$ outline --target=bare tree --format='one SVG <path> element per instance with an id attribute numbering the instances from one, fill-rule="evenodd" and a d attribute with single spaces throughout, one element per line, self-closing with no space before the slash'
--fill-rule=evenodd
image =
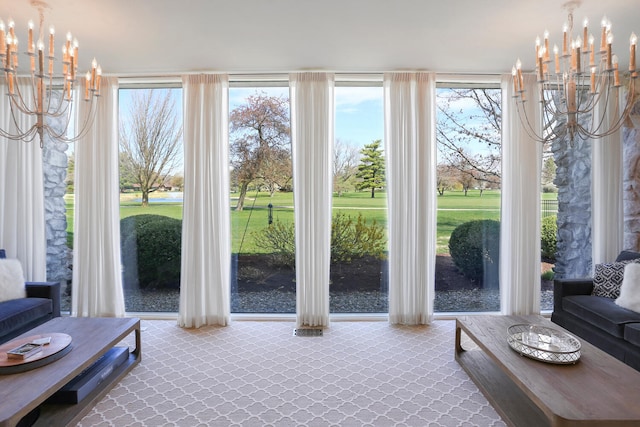
<path id="1" fill-rule="evenodd" d="M 135 183 L 139 184 L 142 195 L 142 206 L 148 206 L 149 200 L 149 194 L 165 181 L 166 176 L 173 171 L 179 161 L 180 143 L 182 136 L 182 129 L 179 124 L 179 116 L 175 109 L 175 103 L 169 90 L 149 89 L 135 92 L 133 96 L 129 114 L 120 124 L 120 148 L 122 155 L 120 160 L 126 170 L 129 170 Z"/>
<path id="2" fill-rule="evenodd" d="M 474 180 L 483 181 L 491 185 L 499 185 L 501 177 L 501 93 L 499 89 L 475 88 L 471 89 L 450 89 L 439 92 L 437 101 L 438 113 L 437 139 L 441 162 L 458 169 L 465 177 L 461 178 L 466 182 Z"/>
<path id="3" fill-rule="evenodd" d="M 454 184 L 457 182 L 458 176 L 458 171 L 450 166 L 445 164 L 437 164 L 437 171 L 436 176 L 437 190 L 439 195 L 443 196 L 445 192 L 454 188 Z"/>
<path id="4" fill-rule="evenodd" d="M 340 139 L 336 139 L 333 152 L 333 189 L 340 197 L 344 191 L 355 189 L 355 177 L 358 171 L 358 164 L 360 156 L 358 148 L 345 142 Z"/>
<path id="5" fill-rule="evenodd" d="M 271 198 L 276 190 L 291 190 L 293 177 L 292 174 L 293 168 L 290 150 L 274 147 L 267 152 L 262 165 L 259 176 L 260 181 L 268 188 Z"/>
<path id="6" fill-rule="evenodd" d="M 243 210 L 244 202 L 249 185 L 253 182 L 262 177 L 264 165 L 275 158 L 277 150 L 289 150 L 290 144 L 289 111 L 289 99 L 282 97 L 267 96 L 263 93 L 257 94 L 248 97 L 246 103 L 234 109 L 230 115 L 231 146 L 230 150 L 234 179 L 238 183 L 240 193 L 236 207 L 238 211 Z"/>

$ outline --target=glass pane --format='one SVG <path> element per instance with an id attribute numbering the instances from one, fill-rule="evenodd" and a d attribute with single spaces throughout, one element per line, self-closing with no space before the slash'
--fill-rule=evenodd
<path id="1" fill-rule="evenodd" d="M 543 160 L 541 178 L 542 189 L 541 198 L 541 295 L 540 306 L 541 310 L 553 310 L 553 291 L 554 267 L 556 254 L 557 234 L 558 190 L 554 184 L 554 180 L 556 175 L 556 166 L 554 160 L 553 155 L 550 151 L 550 144 L 547 144 L 544 148 Z"/>
<path id="2" fill-rule="evenodd" d="M 330 296 L 330 312 L 335 313 L 388 313 L 388 284 L 386 223 L 387 219 L 385 174 L 383 94 L 383 87 L 348 87 L 340 86 L 335 88 L 335 135 L 334 154 L 332 242 Z"/>
<path id="3" fill-rule="evenodd" d="M 288 87 L 256 87 L 232 87 L 229 92 L 230 128 L 230 154 L 232 246 L 231 311 L 235 313 L 295 313 L 295 248 L 291 149 Z"/>
<path id="4" fill-rule="evenodd" d="M 439 312 L 461 312 L 500 311 L 500 299 L 498 277 L 499 259 L 501 156 L 501 93 L 499 89 L 469 88 L 437 88 L 437 146 L 438 154 L 437 179 L 438 201 L 436 273 L 434 311 Z"/>
<path id="5" fill-rule="evenodd" d="M 177 312 L 179 303 L 183 190 L 182 93 L 181 88 L 133 89 L 119 89 L 120 172 L 120 191 L 121 243 L 125 308 L 127 312 Z"/>

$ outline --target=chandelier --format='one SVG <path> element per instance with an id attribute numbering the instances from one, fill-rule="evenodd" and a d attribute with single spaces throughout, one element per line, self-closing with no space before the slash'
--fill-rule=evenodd
<path id="1" fill-rule="evenodd" d="M 543 40 L 536 39 L 535 50 L 537 85 L 541 103 L 542 133 L 536 130 L 524 107 L 527 97 L 524 85 L 522 66 L 519 58 L 512 70 L 514 96 L 521 121 L 530 137 L 544 143 L 568 136 L 572 145 L 577 134 L 584 139 L 596 139 L 610 135 L 619 130 L 628 116 L 635 100 L 635 81 L 638 76 L 636 69 L 636 54 L 637 36 L 632 33 L 630 39 L 629 57 L 628 88 L 624 100 L 620 103 L 622 94 L 621 71 L 618 67 L 618 57 L 612 53 L 613 36 L 610 22 L 606 17 L 602 20 L 599 34 L 599 43 L 595 44 L 596 39 L 589 31 L 587 18 L 584 22 L 582 34 L 573 39 L 573 9 L 581 2 L 571 1 L 564 6 L 568 11 L 568 20 L 563 29 L 562 49 L 555 44 L 552 51 L 549 46 L 549 32 L 545 31 Z M 614 108 L 615 111 L 606 112 L 606 108 Z M 612 112 L 614 119 L 607 118 Z"/>
<path id="2" fill-rule="evenodd" d="M 55 31 L 51 25 L 46 42 L 43 35 L 44 19 L 43 8 L 46 4 L 36 0 L 31 2 L 38 7 L 40 20 L 38 39 L 34 41 L 34 30 L 32 20 L 28 25 L 25 58 L 18 52 L 18 40 L 13 20 L 9 20 L 7 27 L 0 19 L 0 68 L 3 81 L 6 87 L 10 112 L 9 122 L 13 125 L 5 129 L 0 128 L 0 136 L 13 140 L 30 142 L 38 137 L 42 149 L 45 133 L 52 139 L 72 143 L 82 137 L 90 128 L 95 111 L 95 100 L 100 94 L 101 68 L 93 58 L 90 71 L 84 76 L 86 81 L 84 93 L 73 94 L 79 86 L 78 69 L 78 41 L 68 32 L 57 59 L 54 47 Z M 81 123 L 75 123 L 75 136 L 69 136 L 70 126 L 74 124 L 73 105 L 79 101 L 73 98 L 81 98 L 89 104 L 88 113 Z M 24 126 L 25 121 L 18 119 L 21 115 L 32 117 L 31 126 Z M 59 58 L 61 65 L 56 73 L 53 66 Z"/>

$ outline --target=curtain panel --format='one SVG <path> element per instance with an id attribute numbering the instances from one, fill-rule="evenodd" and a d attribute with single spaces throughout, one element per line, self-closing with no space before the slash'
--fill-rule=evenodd
<path id="1" fill-rule="evenodd" d="M 389 259 L 389 321 L 393 324 L 429 324 L 432 320 L 435 289 L 436 215 L 436 159 L 435 110 L 435 75 L 431 73 L 389 73 L 384 75 L 385 133 L 385 147 L 387 151 L 387 176 Z"/>
<path id="2" fill-rule="evenodd" d="M 530 137 L 518 113 L 517 108 L 528 108 L 527 114 L 531 123 L 538 123 L 537 133 L 541 134 L 541 115 L 536 76 L 526 74 L 524 84 L 529 99 L 523 106 L 518 107 L 514 96 L 511 75 L 504 75 L 501 80 L 502 98 L 502 175 L 500 263 L 500 280 L 501 312 L 506 315 L 521 315 L 536 314 L 540 312 L 540 259 L 541 255 L 540 232 L 540 196 L 542 153 L 542 144 Z"/>
<path id="3" fill-rule="evenodd" d="M 42 164 L 43 152 L 39 145 L 39 140 L 37 136 L 32 142 L 16 141 L 0 138 L 0 210 L 0 248 L 6 249 L 7 257 L 20 259 L 26 281 L 46 281 L 46 244 L 43 173 Z M 12 117 L 7 96 L 3 96 L 0 102 L 0 128 L 16 131 L 16 124 Z M 33 92 L 30 78 L 18 78 L 16 82 L 26 101 L 33 98 Z M 35 118 L 18 112 L 15 117 L 19 129 L 29 129 L 35 122 Z M 0 84 L 1 94 L 9 93 L 5 81 Z M 45 144 L 50 143 L 47 136 Z"/>
<path id="4" fill-rule="evenodd" d="M 616 257 L 623 248 L 624 213 L 623 208 L 622 133 L 620 130 L 611 135 L 592 140 L 592 182 L 592 269 L 596 264 L 616 261 Z M 596 122 L 602 118 L 603 122 L 602 129 L 606 129 L 615 122 L 621 111 L 621 103 L 626 97 L 617 96 L 623 93 L 621 88 L 616 92 L 616 96 L 602 97 L 594 112 Z"/>
<path id="5" fill-rule="evenodd" d="M 330 246 L 332 219 L 332 154 L 334 139 L 334 75 L 327 73 L 295 73 L 290 75 L 290 92 L 295 222 L 296 268 L 296 310 L 298 326 L 329 326 L 329 316 Z"/>
<path id="6" fill-rule="evenodd" d="M 118 79 L 113 77 L 103 77 L 101 88 L 102 95 L 97 102 L 95 119 L 88 132 L 75 145 L 75 200 L 72 299 L 71 316 L 86 317 L 121 317 L 125 315 L 125 310 L 122 283 L 120 237 L 119 192 L 118 93 Z M 77 123 L 83 123 L 90 111 L 85 103 L 80 99 L 76 99 L 78 111 Z M 82 78 L 82 86 L 77 96 L 82 96 L 85 82 Z"/>
<path id="7" fill-rule="evenodd" d="M 178 325 L 189 328 L 207 325 L 228 325 L 230 317 L 231 234 L 230 230 L 228 114 L 228 76 L 208 74 L 183 76 L 184 124 L 184 199 L 183 212 L 180 295 Z"/>

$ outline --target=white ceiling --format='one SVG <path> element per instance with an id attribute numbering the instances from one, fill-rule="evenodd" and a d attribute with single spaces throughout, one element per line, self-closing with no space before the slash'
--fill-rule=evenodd
<path id="1" fill-rule="evenodd" d="M 376 72 L 402 70 L 429 70 L 445 73 L 493 74 L 508 73 L 517 58 L 521 57 L 525 70 L 534 68 L 534 39 L 548 29 L 551 34 L 551 43 L 561 44 L 561 28 L 568 17 L 563 0 L 182 0 L 46 0 L 45 26 L 56 25 L 57 50 L 68 30 L 80 41 L 80 70 L 85 71 L 94 55 L 99 61 L 105 74 L 124 75 L 147 75 L 221 71 L 239 73 L 269 73 L 310 69 L 343 72 Z M 614 49 L 620 58 L 621 67 L 628 67 L 629 37 L 632 31 L 640 36 L 640 0 L 583 0 L 574 13 L 574 36 L 581 32 L 584 16 L 589 18 L 591 31 L 599 41 L 600 21 L 605 14 L 613 23 Z M 26 29 L 29 18 L 38 23 L 38 10 L 31 3 L 36 0 L 0 0 L 0 18 L 6 22 L 11 18 L 15 20 L 22 49 L 26 49 Z"/>

